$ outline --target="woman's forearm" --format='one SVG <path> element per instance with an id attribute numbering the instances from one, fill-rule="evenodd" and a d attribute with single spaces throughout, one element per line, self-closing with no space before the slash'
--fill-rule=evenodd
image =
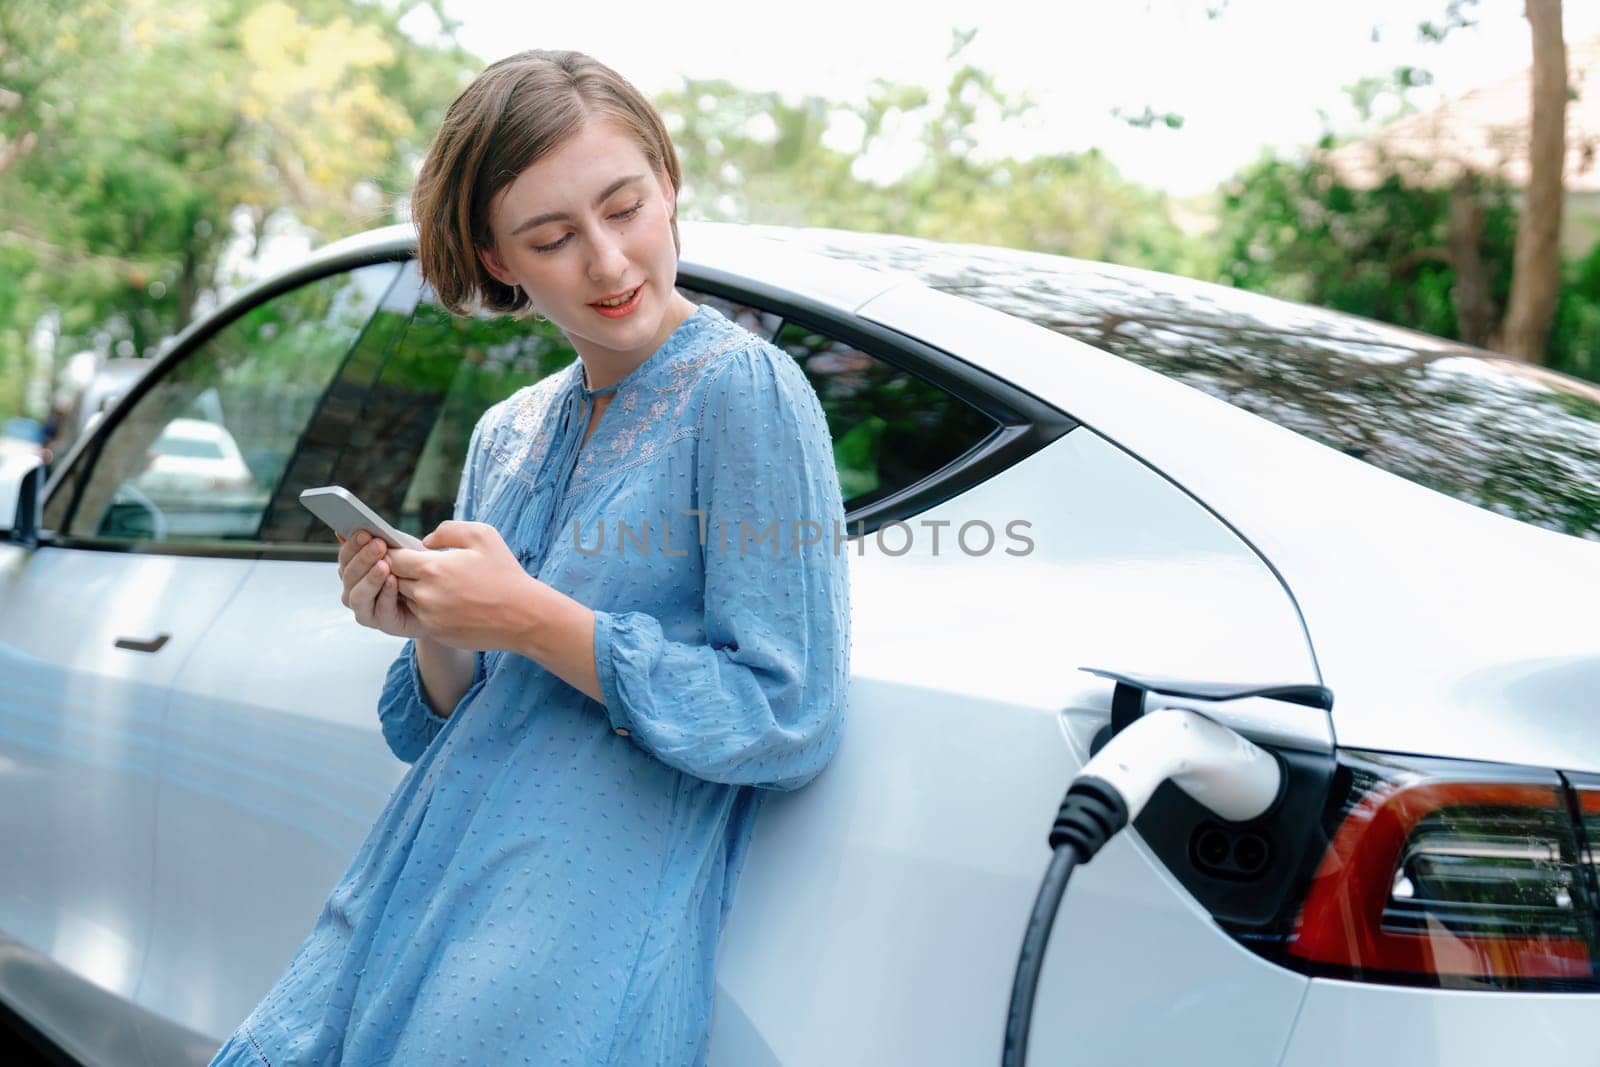
<path id="1" fill-rule="evenodd" d="M 426 637 L 416 638 L 415 647 L 417 663 L 425 691 L 425 697 L 436 714 L 448 718 L 471 684 L 475 670 L 476 658 L 473 652 L 447 645 Z"/>
<path id="2" fill-rule="evenodd" d="M 604 703 L 597 674 L 594 638 L 595 616 L 593 611 L 578 601 L 536 580 L 531 580 L 522 587 L 519 602 L 521 620 L 512 639 L 512 650 L 540 664 L 552 673 L 596 701 Z"/>

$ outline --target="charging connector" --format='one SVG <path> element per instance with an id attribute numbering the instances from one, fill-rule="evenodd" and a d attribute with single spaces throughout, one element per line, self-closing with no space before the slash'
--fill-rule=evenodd
<path id="1" fill-rule="evenodd" d="M 1025 1060 L 1034 994 L 1056 912 L 1073 868 L 1089 861 L 1117 833 L 1136 819 L 1159 785 L 1169 779 L 1224 820 L 1245 822 L 1268 812 L 1283 794 L 1286 778 L 1278 757 L 1223 725 L 1187 708 L 1165 708 L 1146 713 L 1113 737 L 1074 777 L 1048 836 L 1053 854 L 1026 929 L 1013 988 L 1002 1056 L 1002 1067 L 1021 1067 Z"/>
<path id="2" fill-rule="evenodd" d="M 1256 818 L 1271 808 L 1283 788 L 1284 776 L 1276 756 L 1231 729 L 1189 709 L 1164 708 L 1146 714 L 1117 736 L 1086 764 L 1074 781 L 1101 780 L 1117 793 L 1127 810 L 1127 821 L 1135 820 L 1160 784 L 1168 779 L 1224 820 L 1240 822 Z"/>

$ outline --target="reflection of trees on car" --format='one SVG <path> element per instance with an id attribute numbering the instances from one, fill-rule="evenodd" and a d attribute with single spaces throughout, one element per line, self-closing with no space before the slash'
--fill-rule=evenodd
<path id="1" fill-rule="evenodd" d="M 308 284 L 257 305 L 226 325 L 207 341 L 202 355 L 185 359 L 162 373 L 105 440 L 77 514 L 116 525 L 113 502 L 127 502 L 120 487 L 137 483 L 150 504 L 165 514 L 167 534 L 231 539 L 256 537 L 273 487 L 279 483 L 302 442 L 300 434 L 399 268 L 394 264 L 379 264 Z M 172 442 L 207 433 L 226 456 L 208 472 L 172 452 Z M 216 425 L 216 431 L 201 431 L 198 425 Z M 97 525 L 90 532 L 112 535 Z"/>
<path id="2" fill-rule="evenodd" d="M 411 316 L 396 315 L 399 335 L 368 398 L 365 418 L 383 427 L 383 446 L 364 456 L 346 457 L 358 472 L 348 479 L 363 486 L 389 486 L 396 498 L 367 501 L 382 513 L 397 515 L 403 529 L 426 532 L 451 517 L 467 446 L 478 418 L 489 406 L 569 364 L 576 354 L 554 323 L 523 321 L 503 316 L 456 317 L 443 310 L 425 287 Z"/>
<path id="3" fill-rule="evenodd" d="M 851 507 L 862 507 L 910 484 L 925 472 L 943 467 L 990 430 L 991 422 L 976 410 L 953 407 L 940 401 L 944 393 L 933 385 L 844 344 L 789 321 L 779 329 L 773 341 L 798 361 L 815 388 L 828 419 L 843 494 Z"/>
<path id="4" fill-rule="evenodd" d="M 1431 336 L 1245 292 L 1234 292 L 1169 276 L 1024 252 L 853 235 L 853 245 L 833 244 L 822 234 L 808 238 L 819 250 L 841 258 L 856 258 L 912 273 L 931 287 L 970 299 L 1115 353 L 1376 466 L 1470 503 L 1544 527 L 1600 541 L 1600 386 Z"/>

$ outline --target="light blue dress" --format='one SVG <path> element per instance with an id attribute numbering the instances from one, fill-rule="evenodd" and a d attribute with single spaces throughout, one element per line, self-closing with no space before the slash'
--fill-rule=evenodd
<path id="1" fill-rule="evenodd" d="M 609 390 L 588 390 L 579 361 L 489 408 L 472 434 L 455 515 L 495 525 L 531 574 L 596 610 L 595 643 L 603 706 L 521 655 L 479 651 L 473 683 L 451 715 L 441 719 L 425 705 L 411 641 L 390 669 L 377 708 L 386 742 L 410 767 L 282 976 L 219 1051 L 213 1065 L 697 1065 L 708 1055 L 716 947 L 764 790 L 796 790 L 821 773 L 842 740 L 849 661 L 849 598 L 842 502 L 826 422 L 815 392 L 790 355 L 703 304 L 642 364 Z M 579 455 L 595 394 L 616 393 Z"/>

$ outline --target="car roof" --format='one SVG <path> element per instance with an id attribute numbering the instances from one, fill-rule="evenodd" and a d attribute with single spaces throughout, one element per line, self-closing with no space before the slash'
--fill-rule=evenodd
<path id="1" fill-rule="evenodd" d="M 762 227 L 697 220 L 680 220 L 679 227 L 683 247 L 680 260 L 685 266 L 744 273 L 839 310 L 853 310 L 888 287 L 914 280 L 910 275 L 865 261 L 847 262 L 820 254 L 796 238 L 805 231 L 788 227 Z M 344 238 L 318 249 L 294 268 L 296 273 L 347 258 L 416 255 L 417 233 L 413 224 L 403 223 L 378 228 Z"/>
<path id="2" fill-rule="evenodd" d="M 178 417 L 169 421 L 162 432 L 162 436 L 219 439 L 224 433 L 223 428 L 207 420 L 187 417 Z"/>

